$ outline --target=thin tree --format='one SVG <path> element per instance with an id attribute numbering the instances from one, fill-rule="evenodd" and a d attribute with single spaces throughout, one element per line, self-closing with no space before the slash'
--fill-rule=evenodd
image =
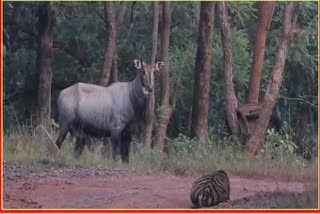
<path id="1" fill-rule="evenodd" d="M 261 76 L 263 66 L 267 34 L 270 27 L 273 15 L 274 10 L 275 2 L 269 1 L 262 1 L 258 3 L 258 20 L 256 30 L 256 38 L 254 48 L 254 53 L 250 79 L 249 88 L 248 92 L 247 103 L 259 103 L 259 96 Z"/>
<path id="2" fill-rule="evenodd" d="M 161 52 L 162 60 L 164 63 L 164 67 L 161 72 L 160 76 L 161 96 L 161 105 L 160 109 L 159 118 L 155 140 L 155 146 L 161 151 L 163 151 L 166 134 L 167 127 L 172 113 L 172 109 L 170 105 L 170 92 L 169 69 L 169 50 L 170 38 L 171 16 L 171 2 L 165 2 L 161 3 L 163 4 L 162 19 L 162 23 L 161 48 Z"/>
<path id="3" fill-rule="evenodd" d="M 38 123 L 46 126 L 49 125 L 50 120 L 51 108 L 51 93 L 52 71 L 52 65 L 53 43 L 53 34 L 54 16 L 53 12 L 50 8 L 50 2 L 44 2 L 40 4 L 38 10 L 38 44 L 37 67 L 39 75 L 38 96 L 37 100 L 38 108 L 37 112 L 38 116 Z"/>
<path id="4" fill-rule="evenodd" d="M 104 62 L 103 67 L 102 76 L 100 80 L 99 85 L 103 86 L 107 86 L 109 83 L 111 74 L 111 70 L 113 62 L 114 55 L 116 43 L 116 22 L 113 4 L 114 3 L 108 1 L 104 3 L 104 16 L 106 32 L 106 41 L 104 58 Z"/>
<path id="5" fill-rule="evenodd" d="M 234 90 L 234 86 L 233 79 L 234 75 L 232 63 L 232 38 L 230 28 L 228 21 L 227 11 L 225 2 L 219 2 L 218 5 L 219 20 L 220 20 L 221 37 L 223 50 L 223 62 L 224 84 L 225 110 L 227 117 L 227 121 L 230 128 L 231 132 L 234 137 L 238 137 L 238 121 L 236 113 L 236 109 L 238 108 L 238 101 Z"/>
<path id="6" fill-rule="evenodd" d="M 249 157 L 253 157 L 257 154 L 263 142 L 264 137 L 274 106 L 277 101 L 280 90 L 282 84 L 285 62 L 287 57 L 289 45 L 294 31 L 295 23 L 297 20 L 297 9 L 300 2 L 291 2 L 287 4 L 284 12 L 284 16 L 282 26 L 282 31 L 280 40 L 275 59 L 275 63 L 268 80 L 267 89 L 263 101 L 261 110 L 257 121 L 255 130 L 247 142 L 245 150 Z"/>
<path id="7" fill-rule="evenodd" d="M 111 78 L 109 81 L 110 83 L 115 82 L 118 80 L 118 63 L 117 44 L 118 38 L 116 38 L 116 42 L 113 59 L 111 70 Z M 120 32 L 121 28 L 125 13 L 126 13 L 127 6 L 127 2 L 121 2 L 121 7 L 117 14 L 116 19 L 116 27 L 117 25 L 116 35 Z"/>
<path id="8" fill-rule="evenodd" d="M 243 109 L 247 107 L 259 108 L 259 97 L 261 77 L 263 66 L 265 50 L 267 36 L 271 23 L 273 15 L 275 3 L 276 2 L 265 1 L 261 2 L 258 2 L 258 19 L 256 29 L 256 37 L 254 47 L 254 53 L 252 63 L 251 73 L 248 91 L 246 105 L 242 106 Z M 246 134 L 249 135 L 254 131 L 256 123 L 256 119 L 249 119 L 247 125 L 246 129 Z M 243 115 L 244 119 L 247 120 L 246 115 Z"/>
<path id="9" fill-rule="evenodd" d="M 212 51 L 212 38 L 214 19 L 214 2 L 201 2 L 200 17 L 199 23 L 198 38 L 198 44 L 196 60 L 195 64 L 194 80 L 193 103 L 192 112 L 191 135 L 192 138 L 196 138 L 202 141 L 208 140 L 208 116 L 209 100 L 210 82 L 210 78 Z"/>
<path id="10" fill-rule="evenodd" d="M 146 115 L 146 121 L 144 137 L 144 145 L 148 147 L 150 147 L 151 146 L 154 117 L 155 100 L 154 91 L 152 91 L 148 99 L 148 103 Z M 151 55 L 150 62 L 153 63 L 155 62 L 157 50 L 158 33 L 159 19 L 159 2 L 155 1 L 152 5 L 153 5 L 153 14 L 152 35 L 152 40 Z"/>

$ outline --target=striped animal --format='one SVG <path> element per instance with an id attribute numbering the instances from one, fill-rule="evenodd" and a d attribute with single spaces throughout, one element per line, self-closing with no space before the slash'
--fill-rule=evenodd
<path id="1" fill-rule="evenodd" d="M 211 174 L 203 176 L 199 178 L 193 183 L 191 191 L 191 200 L 193 204 L 193 208 L 197 208 L 213 206 L 226 201 L 230 199 L 230 182 L 228 176 L 225 171 L 221 170 L 217 170 L 219 171 L 216 171 Z"/>

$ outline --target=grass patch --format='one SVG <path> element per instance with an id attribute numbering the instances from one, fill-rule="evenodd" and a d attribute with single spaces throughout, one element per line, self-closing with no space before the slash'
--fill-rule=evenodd
<path id="1" fill-rule="evenodd" d="M 158 151 L 141 147 L 139 143 L 135 141 L 131 144 L 130 164 L 122 164 L 121 161 L 116 162 L 112 161 L 110 149 L 107 155 L 103 155 L 101 151 L 103 146 L 102 143 L 97 143 L 95 149 L 92 153 L 86 148 L 81 157 L 77 159 L 73 156 L 73 151 L 75 140 L 69 136 L 62 145 L 62 157 L 58 159 L 54 159 L 48 153 L 45 145 L 41 142 L 35 132 L 22 128 L 4 136 L 3 152 L 4 156 L 4 160 L 32 167 L 37 167 L 50 165 L 59 166 L 76 166 L 89 167 L 102 166 L 108 169 L 124 169 L 133 170 L 143 173 L 172 173 L 182 175 L 196 175 L 205 174 L 219 169 L 223 169 L 234 175 L 249 176 L 274 176 L 281 177 L 285 179 L 299 179 L 312 178 L 317 181 L 317 175 L 318 165 L 316 160 L 312 161 L 307 161 L 291 153 L 285 152 L 281 152 L 270 154 L 265 152 L 254 159 L 249 159 L 243 152 L 240 146 L 225 139 L 206 143 L 199 143 L 186 137 L 181 135 L 177 139 L 168 141 L 168 153 L 159 153 Z M 57 133 L 50 130 L 50 134 L 56 139 Z"/>

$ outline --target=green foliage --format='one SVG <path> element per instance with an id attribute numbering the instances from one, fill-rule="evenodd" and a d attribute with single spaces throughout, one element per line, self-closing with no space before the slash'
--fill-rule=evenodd
<path id="1" fill-rule="evenodd" d="M 191 81 L 193 78 L 194 66 L 196 51 L 196 46 L 192 43 L 188 43 L 187 47 L 182 48 L 174 47 L 176 46 L 170 48 L 170 80 L 172 89 L 176 87 L 176 83 L 178 83 L 177 88 L 176 95 L 177 99 L 176 104 L 176 109 L 171 119 L 168 132 L 169 136 L 176 136 L 180 133 L 187 133 L 188 117 L 192 103 L 193 90 L 192 92 L 193 85 L 193 81 Z M 180 83 L 176 82 L 180 74 Z M 158 99 L 160 94 L 157 95 Z"/>
<path id="2" fill-rule="evenodd" d="M 249 43 L 248 39 L 246 35 L 243 31 L 237 31 L 237 32 L 233 34 L 233 53 L 234 65 L 235 79 L 236 90 L 242 91 L 246 91 L 245 90 L 249 83 L 250 76 L 251 62 L 252 60 L 249 55 L 249 48 L 248 50 Z"/>
<path id="3" fill-rule="evenodd" d="M 263 147 L 260 151 L 261 156 L 262 155 L 269 156 L 270 158 L 274 158 L 274 156 L 277 156 L 285 154 L 291 155 L 295 153 L 296 149 L 298 148 L 293 141 L 292 137 L 288 135 L 290 134 L 284 133 L 279 133 L 274 131 L 274 129 L 268 129 L 266 135 L 266 140 L 264 144 L 263 143 Z"/>
<path id="4" fill-rule="evenodd" d="M 180 135 L 173 141 L 171 140 L 169 147 L 170 152 L 175 154 L 179 157 L 188 156 L 195 153 L 197 151 L 199 143 L 197 141 L 190 139 L 186 136 L 182 134 L 178 134 Z"/>
<path id="5" fill-rule="evenodd" d="M 256 20 L 257 16 L 254 14 L 256 13 L 255 2 L 228 2 L 228 14 L 230 18 L 230 23 L 232 27 L 235 27 L 239 29 L 246 29 L 249 27 L 250 30 L 250 26 L 247 23 L 254 24 L 253 20 Z"/>

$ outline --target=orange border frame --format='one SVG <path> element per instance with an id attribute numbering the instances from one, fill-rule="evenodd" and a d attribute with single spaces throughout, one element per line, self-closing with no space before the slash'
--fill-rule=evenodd
<path id="1" fill-rule="evenodd" d="M 319 213 L 319 209 L 306 210 L 302 209 L 301 210 L 287 209 L 282 210 L 278 209 L 266 210 L 240 209 L 227 209 L 223 210 L 219 209 L 166 209 L 119 209 L 115 210 L 111 209 L 103 209 L 99 210 L 89 209 L 74 209 L 70 210 L 56 209 L 9 209 L 5 210 L 1 210 L 1 212 L 6 213 L 63 213 Z"/>
<path id="2" fill-rule="evenodd" d="M 2 62 L 3 52 L 3 30 L 3 0 L 0 0 L 0 12 L 1 18 L 0 27 L 1 31 L 0 38 L 0 49 L 1 47 L 0 56 L 1 57 L 0 64 L 1 71 L 0 80 L 1 84 L 0 97 L 0 136 L 1 141 L 0 154 L 1 163 L 0 172 L 1 176 L 0 183 L 1 198 L 0 203 L 0 212 L 3 213 L 90 213 L 153 213 L 320 213 L 319 203 L 320 197 L 320 193 L 318 189 L 318 193 L 318 209 L 266 209 L 202 209 L 3 209 L 3 194 L 2 183 L 3 185 L 2 177 L 3 173 L 2 164 L 2 155 L 3 137 L 2 133 L 3 127 L 2 113 L 3 99 L 3 85 L 2 72 L 3 66 Z M 318 72 L 319 70 L 319 54 L 320 50 L 319 45 L 319 19 L 318 22 Z M 318 115 L 318 130 L 320 126 L 319 117 L 319 112 Z M 318 1 L 318 16 L 320 11 L 319 6 L 319 0 Z M 320 92 L 319 84 L 318 87 L 318 96 Z M 318 180 L 320 176 L 319 169 L 318 170 Z M 319 81 L 319 72 L 318 74 L 318 83 Z M 320 153 L 318 149 L 318 158 Z M 318 144 L 319 142 L 319 134 L 318 136 Z M 319 179 L 318 181 L 318 187 L 319 189 Z M 319 102 L 319 95 L 318 97 L 318 104 Z M 318 108 L 319 111 L 319 105 Z"/>

